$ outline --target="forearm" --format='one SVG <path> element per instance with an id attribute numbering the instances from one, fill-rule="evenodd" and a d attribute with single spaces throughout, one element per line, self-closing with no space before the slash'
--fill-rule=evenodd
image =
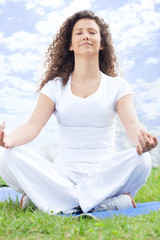
<path id="1" fill-rule="evenodd" d="M 18 146 L 26 144 L 30 142 L 36 138 L 39 133 L 38 129 L 32 125 L 27 122 L 21 125 L 12 132 L 6 136 L 7 142 L 9 142 L 10 147 Z"/>
<path id="2" fill-rule="evenodd" d="M 6 136 L 5 129 L 5 122 L 2 122 L 2 124 L 0 124 L 0 146 L 6 148 L 11 148 L 11 147 L 23 145 L 30 142 L 36 138 L 49 119 L 52 114 L 53 114 L 54 110 L 54 103 L 50 98 L 43 94 L 40 94 L 36 107 L 31 116 L 26 123 L 25 123 L 21 125 L 11 133 L 7 135 Z"/>
<path id="3" fill-rule="evenodd" d="M 151 150 L 155 147 L 157 146 L 158 142 L 157 138 L 146 131 L 144 126 L 139 122 L 137 115 L 134 108 L 133 99 L 132 95 L 127 95 L 123 97 L 117 102 L 117 112 L 124 127 L 126 131 L 126 133 L 131 143 L 136 147 L 137 151 L 137 153 L 141 155 L 143 153 Z"/>
<path id="4" fill-rule="evenodd" d="M 135 146 L 139 145 L 139 141 L 138 136 L 139 135 L 141 130 L 145 130 L 144 126 L 139 122 L 140 123 L 133 124 L 129 124 L 131 125 L 127 126 L 125 130 L 126 130 L 126 134 L 127 134 L 129 140 L 133 146 Z"/>

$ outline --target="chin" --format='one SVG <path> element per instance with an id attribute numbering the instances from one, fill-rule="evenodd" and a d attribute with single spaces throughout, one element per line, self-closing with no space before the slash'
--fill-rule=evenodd
<path id="1" fill-rule="evenodd" d="M 96 51 L 96 53 L 92 51 L 86 50 L 85 51 L 75 55 L 79 56 L 84 57 L 82 56 L 86 57 L 84 56 L 88 57 L 86 56 L 90 57 L 89 56 L 93 57 L 94 56 L 98 56 L 99 58 L 99 52 L 97 53 Z"/>

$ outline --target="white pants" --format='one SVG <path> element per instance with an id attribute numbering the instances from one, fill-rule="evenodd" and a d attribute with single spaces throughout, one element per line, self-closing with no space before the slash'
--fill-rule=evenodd
<path id="1" fill-rule="evenodd" d="M 87 212 L 107 198 L 124 193 L 131 194 L 133 197 L 143 185 L 149 176 L 152 168 L 150 153 L 145 153 L 141 155 L 138 155 L 135 148 L 131 148 L 131 149 L 106 156 L 105 160 L 94 162 L 73 162 L 51 162 L 45 159 L 29 150 L 22 147 L 16 147 L 12 149 L 3 149 L 0 153 L 0 175 L 7 183 L 10 186 L 18 192 L 22 194 L 26 193 L 29 197 L 39 209 L 50 214 L 55 214 L 61 211 L 67 211 L 75 207 L 80 206 L 84 212 Z"/>

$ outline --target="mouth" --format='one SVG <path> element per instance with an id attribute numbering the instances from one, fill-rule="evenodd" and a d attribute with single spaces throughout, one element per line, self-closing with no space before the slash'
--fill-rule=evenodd
<path id="1" fill-rule="evenodd" d="M 92 44 L 91 44 L 87 42 L 88 43 L 84 43 L 79 46 L 86 46 L 84 45 L 92 46 Z"/>

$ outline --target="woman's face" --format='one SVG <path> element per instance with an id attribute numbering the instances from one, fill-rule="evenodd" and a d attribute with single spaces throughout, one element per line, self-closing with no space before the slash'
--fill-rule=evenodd
<path id="1" fill-rule="evenodd" d="M 72 35 L 70 48 L 69 50 L 74 52 L 75 57 L 76 56 L 97 55 L 99 56 L 99 50 L 101 50 L 103 49 L 101 45 L 101 39 L 99 27 L 95 21 L 91 19 L 89 19 L 85 18 L 87 19 L 82 19 L 77 21 L 74 26 L 72 31 Z"/>

